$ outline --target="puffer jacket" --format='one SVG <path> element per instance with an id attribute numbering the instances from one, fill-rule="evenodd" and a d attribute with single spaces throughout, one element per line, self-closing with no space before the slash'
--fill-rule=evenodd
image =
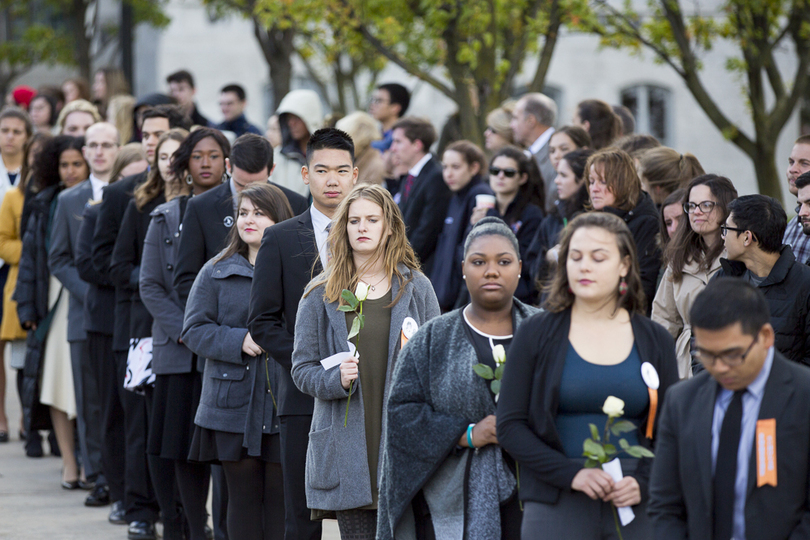
<path id="1" fill-rule="evenodd" d="M 681 379 L 690 378 L 692 373 L 690 368 L 692 363 L 690 348 L 692 334 L 689 313 L 692 306 L 698 294 L 703 290 L 710 280 L 721 268 L 719 257 L 712 262 L 708 271 L 701 269 L 699 264 L 693 262 L 684 266 L 681 282 L 673 282 L 673 273 L 671 267 L 667 267 L 655 296 L 652 309 L 652 320 L 662 325 L 676 341 L 676 352 L 678 364 L 678 374 Z"/>
<path id="2" fill-rule="evenodd" d="M 302 153 L 298 142 L 293 139 L 287 126 L 285 115 L 292 114 L 302 119 L 306 125 L 310 135 L 322 126 L 323 117 L 321 100 L 317 93 L 311 90 L 299 89 L 290 92 L 283 98 L 276 111 L 279 121 L 282 137 L 282 144 L 275 148 L 274 155 L 275 170 L 273 172 L 271 180 L 300 194 L 305 197 L 309 197 L 309 188 L 302 182 L 301 167 L 306 164 L 306 156 Z"/>
<path id="3" fill-rule="evenodd" d="M 780 250 L 780 256 L 770 273 L 759 285 L 769 305 L 772 325 L 775 331 L 775 348 L 788 359 L 810 366 L 810 267 L 796 261 L 790 245 L 783 245 Z M 722 277 L 744 277 L 746 270 L 744 263 L 721 258 L 720 263 L 722 267 L 715 275 L 714 279 Z"/>

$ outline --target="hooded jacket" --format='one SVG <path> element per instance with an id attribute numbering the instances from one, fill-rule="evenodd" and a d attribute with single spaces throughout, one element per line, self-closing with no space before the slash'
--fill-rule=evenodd
<path id="1" fill-rule="evenodd" d="M 303 120 L 310 135 L 319 129 L 323 122 L 323 115 L 321 101 L 317 93 L 311 90 L 302 89 L 292 91 L 283 98 L 276 112 L 279 117 L 279 121 L 282 137 L 282 143 L 280 147 L 275 148 L 274 155 L 275 170 L 272 175 L 273 181 L 306 197 L 309 197 L 309 188 L 302 182 L 301 167 L 306 165 L 306 156 L 301 152 L 299 142 L 293 139 L 287 124 L 285 115 L 292 114 Z"/>

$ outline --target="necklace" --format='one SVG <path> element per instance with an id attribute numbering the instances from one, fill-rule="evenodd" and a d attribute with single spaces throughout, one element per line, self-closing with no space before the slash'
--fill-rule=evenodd
<path id="1" fill-rule="evenodd" d="M 376 288 L 374 288 L 382 282 L 382 281 L 386 279 L 386 277 L 384 274 L 383 277 L 373 285 L 369 285 L 370 290 L 372 291 L 376 291 Z M 364 282 L 366 281 L 362 280 L 360 281 L 364 281 Z"/>

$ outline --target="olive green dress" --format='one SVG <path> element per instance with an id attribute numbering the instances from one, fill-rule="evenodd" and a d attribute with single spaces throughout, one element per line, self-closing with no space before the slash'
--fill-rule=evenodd
<path id="1" fill-rule="evenodd" d="M 358 349 L 359 355 L 358 369 L 364 409 L 366 442 L 372 493 L 372 504 L 362 509 L 376 509 L 378 500 L 377 474 L 382 430 L 382 414 L 388 362 L 389 334 L 390 334 L 392 293 L 390 289 L 382 298 L 363 301 L 363 313 L 365 317 L 365 326 L 353 340 Z M 346 312 L 347 328 L 349 332 L 356 316 L 354 312 Z"/>

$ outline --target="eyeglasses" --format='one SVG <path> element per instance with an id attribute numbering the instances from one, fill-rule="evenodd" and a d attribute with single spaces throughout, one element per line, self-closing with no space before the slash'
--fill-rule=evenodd
<path id="1" fill-rule="evenodd" d="M 99 147 L 105 150 L 109 150 L 114 148 L 119 145 L 112 143 L 106 142 L 104 143 L 89 143 L 86 145 L 89 150 L 95 150 L 99 148 Z"/>
<path id="2" fill-rule="evenodd" d="M 745 232 L 745 229 L 743 229 L 735 227 L 728 226 L 724 224 L 720 226 L 721 235 L 722 237 L 726 237 L 727 235 L 729 230 L 737 232 Z"/>
<path id="3" fill-rule="evenodd" d="M 503 169 L 495 167 L 490 167 L 489 170 L 490 175 L 497 176 L 501 173 L 503 173 L 505 177 L 510 178 L 514 177 L 518 172 L 518 171 L 514 169 L 508 168 Z"/>
<path id="4" fill-rule="evenodd" d="M 381 105 L 390 103 L 389 102 L 389 101 L 383 98 L 377 97 L 373 97 L 368 101 L 372 104 Z"/>
<path id="5" fill-rule="evenodd" d="M 718 359 L 728 367 L 732 368 L 741 365 L 749 354 L 758 340 L 758 334 L 749 347 L 745 351 L 741 353 L 738 351 L 728 351 L 718 354 L 710 353 L 699 348 L 695 350 L 694 355 L 705 365 L 712 367 Z"/>
<path id="6" fill-rule="evenodd" d="M 702 201 L 704 202 L 696 203 L 689 202 L 683 204 L 683 210 L 688 214 L 693 214 L 698 207 L 703 214 L 708 214 L 712 212 L 717 203 L 713 201 Z"/>

